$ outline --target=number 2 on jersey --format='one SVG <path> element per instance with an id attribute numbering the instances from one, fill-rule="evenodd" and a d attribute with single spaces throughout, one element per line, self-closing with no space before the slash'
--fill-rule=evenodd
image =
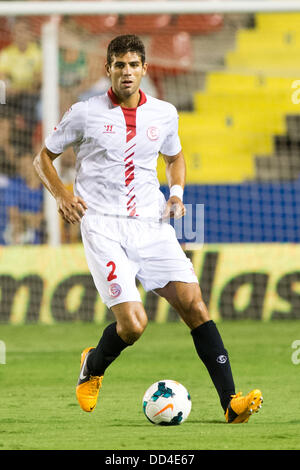
<path id="1" fill-rule="evenodd" d="M 109 261 L 111 262 L 108 262 L 106 266 L 109 267 L 111 267 L 111 270 L 107 277 L 107 281 L 111 281 L 117 278 L 117 275 L 114 274 L 116 269 L 116 266 L 114 262 L 113 261 Z"/>

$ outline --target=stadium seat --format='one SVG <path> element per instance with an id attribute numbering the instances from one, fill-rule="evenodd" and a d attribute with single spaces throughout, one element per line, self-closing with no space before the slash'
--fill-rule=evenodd
<path id="1" fill-rule="evenodd" d="M 114 15 L 97 16 L 97 15 L 93 16 L 85 15 L 75 15 L 72 19 L 81 27 L 85 29 L 88 33 L 93 34 L 99 34 L 113 31 L 117 31 L 118 28 L 119 16 L 114 14 Z"/>
<path id="2" fill-rule="evenodd" d="M 162 73 L 175 74 L 190 70 L 192 62 L 192 49 L 191 38 L 189 34 L 185 32 L 179 32 L 181 33 L 169 34 L 154 34 L 150 39 L 149 51 L 148 53 L 150 65 L 151 63 L 150 72 L 154 69 Z"/>
<path id="3" fill-rule="evenodd" d="M 228 52 L 226 59 L 227 66 L 231 69 L 237 69 L 259 73 L 264 72 L 270 74 L 278 73 L 279 70 L 284 70 L 286 73 L 295 74 L 299 73 L 300 68 L 299 61 L 299 50 L 287 51 L 282 51 L 272 50 L 268 51 L 260 50 L 254 50 L 252 51 L 237 52 L 233 51 Z"/>
<path id="4" fill-rule="evenodd" d="M 294 181 L 298 180 L 300 172 L 300 115 L 291 115 L 286 115 L 286 132 L 282 135 L 275 135 L 274 140 L 274 151 L 272 155 L 258 155 L 255 159 L 255 176 L 256 180 L 261 181 Z"/>
<path id="5" fill-rule="evenodd" d="M 165 14 L 159 15 L 122 15 L 120 19 L 119 30 L 121 34 L 125 34 L 134 32 L 136 34 L 151 34 L 156 33 L 164 31 L 169 28 L 171 20 L 171 15 Z"/>
<path id="6" fill-rule="evenodd" d="M 206 92 L 211 93 L 218 93 L 223 92 L 234 93 L 243 91 L 246 92 L 250 89 L 256 89 L 258 77 L 255 75 L 237 74 L 232 73 L 225 71 L 216 71 L 208 74 L 206 78 L 205 87 Z"/>
<path id="7" fill-rule="evenodd" d="M 268 13 L 258 13 L 255 18 L 256 28 L 259 31 L 263 30 L 264 31 L 273 31 L 277 32 L 282 31 L 295 31 L 300 30 L 300 13 L 291 12 L 287 13 L 280 13 L 276 14 Z"/>
<path id="8" fill-rule="evenodd" d="M 233 155 L 225 154 L 221 149 L 218 153 L 215 149 L 210 152 L 201 151 L 188 145 L 189 141 L 183 141 L 185 156 L 187 164 L 187 184 L 212 184 L 216 183 L 220 184 L 225 183 L 240 183 L 246 180 L 254 178 L 254 162 L 252 153 L 241 153 Z M 158 178 L 161 184 L 166 184 L 167 182 L 165 171 L 165 164 L 159 157 L 157 166 Z"/>
<path id="9" fill-rule="evenodd" d="M 177 31 L 183 31 L 187 32 L 191 34 L 200 34 L 209 33 L 213 32 L 218 31 L 223 27 L 223 16 L 219 14 L 198 15 L 194 15 L 180 14 L 174 19 L 175 27 Z"/>
<path id="10" fill-rule="evenodd" d="M 169 76 L 173 76 L 191 71 L 193 53 L 191 38 L 189 34 L 185 32 L 170 34 L 154 34 L 150 37 L 150 41 L 148 49 L 148 60 L 149 64 L 148 73 L 156 87 L 158 99 L 164 99 L 164 79 Z"/>
<path id="11" fill-rule="evenodd" d="M 202 113 L 209 112 L 212 107 L 216 110 L 227 110 L 227 112 L 242 110 L 249 113 L 261 112 L 266 112 L 267 116 L 272 110 L 277 111 L 280 109 L 282 113 L 293 112 L 297 113 L 297 109 L 291 98 L 291 91 L 288 93 L 277 96 L 272 94 L 263 95 L 258 93 L 240 94 L 236 94 L 231 96 L 227 94 L 211 94 L 197 93 L 195 96 L 195 102 L 196 110 Z"/>
<path id="12" fill-rule="evenodd" d="M 299 135 L 300 107 L 293 102 L 292 95 L 295 89 L 294 82 L 299 79 L 300 65 L 298 60 L 300 47 L 300 14 L 257 14 L 256 19 L 256 28 L 242 29 L 237 32 L 235 49 L 227 53 L 225 60 L 225 70 L 215 71 L 207 74 L 204 90 L 195 94 L 195 114 L 198 114 L 199 139 L 204 131 L 207 141 L 215 138 L 213 144 L 195 145 L 187 128 L 182 140 L 186 139 L 187 153 L 193 162 L 193 155 L 199 154 L 198 160 L 201 164 L 201 177 L 207 175 L 207 181 L 211 182 L 215 172 L 215 182 L 220 181 L 220 169 L 223 165 L 218 156 L 222 153 L 228 166 L 232 168 L 232 174 L 227 181 L 234 182 L 243 175 L 237 156 L 242 156 L 245 163 L 245 180 L 274 181 L 290 181 L 298 178 L 300 171 L 300 142 Z M 228 151 L 229 147 L 232 152 L 231 158 Z M 194 128 L 190 121 L 187 126 Z M 244 156 L 249 154 L 249 160 Z M 237 159 L 235 168 L 233 163 Z"/>
<path id="13" fill-rule="evenodd" d="M 11 31 L 6 17 L 0 17 L 0 50 L 10 44 L 12 39 L 11 38 Z"/>
<path id="14" fill-rule="evenodd" d="M 284 50 L 289 51 L 294 50 L 298 50 L 300 45 L 300 31 L 293 31 L 291 32 L 287 30 L 282 31 L 264 30 L 260 31 L 256 29 L 242 29 L 237 32 L 236 41 L 237 48 L 240 52 L 258 50 L 271 51 L 273 50 L 280 51 Z"/>
<path id="15" fill-rule="evenodd" d="M 49 18 L 51 17 L 42 15 L 40 16 L 31 16 L 27 17 L 28 19 L 28 27 L 31 32 L 35 38 L 39 39 L 41 35 L 42 25 L 51 19 Z"/>
<path id="16" fill-rule="evenodd" d="M 253 155 L 259 153 L 271 153 L 273 149 L 273 141 L 271 135 L 263 128 L 258 127 L 253 129 L 245 124 L 243 128 L 228 120 L 226 115 L 212 112 L 211 115 L 196 113 L 179 113 L 179 132 L 187 164 L 187 183 L 223 183 L 227 182 L 236 183 L 253 179 L 255 175 L 255 171 Z M 158 168 L 160 181 L 166 182 L 165 172 L 163 163 L 159 161 Z"/>
<path id="17" fill-rule="evenodd" d="M 265 158 L 275 153 L 279 141 L 286 154 L 287 150 L 287 141 L 283 137 L 287 130 L 285 115 L 289 113 L 297 112 L 291 98 L 291 85 L 293 81 L 292 77 L 282 77 L 254 74 L 239 74 L 224 70 L 213 72 L 207 75 L 205 90 L 195 94 L 195 113 L 184 113 L 180 115 L 180 127 L 182 134 L 181 139 L 184 147 L 189 169 L 193 168 L 188 178 L 198 178 L 200 182 L 223 182 L 226 174 L 230 183 L 260 178 L 257 172 L 261 172 L 260 179 L 265 178 L 270 164 Z M 270 171 L 270 175 L 278 175 L 283 163 L 275 162 Z M 289 162 L 295 162 L 296 157 L 290 155 Z M 284 172 L 286 178 L 291 174 L 291 170 Z M 195 167 L 195 160 L 198 165 L 201 170 Z"/>
<path id="18" fill-rule="evenodd" d="M 192 34 L 204 34 L 217 31 L 221 29 L 223 25 L 223 17 L 217 14 L 207 15 L 178 15 L 161 14 L 157 15 L 122 15 L 119 27 L 122 33 L 126 33 L 133 32 L 137 34 L 149 34 L 151 35 L 160 31 L 164 33 L 175 34 L 183 31 Z"/>
<path id="19" fill-rule="evenodd" d="M 266 14 L 261 13 L 256 15 L 255 20 L 256 24 L 256 28 L 252 29 L 242 29 L 237 33 L 235 50 L 229 51 L 225 59 L 227 70 L 233 70 L 238 69 L 250 73 L 263 73 L 269 75 L 286 76 L 290 75 L 299 76 L 300 67 L 298 58 L 300 47 L 300 14 L 290 13 Z"/>

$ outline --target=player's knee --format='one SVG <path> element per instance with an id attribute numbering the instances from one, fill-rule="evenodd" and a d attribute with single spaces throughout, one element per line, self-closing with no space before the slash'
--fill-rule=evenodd
<path id="1" fill-rule="evenodd" d="M 181 315 L 186 324 L 192 329 L 195 328 L 201 324 L 211 319 L 210 318 L 209 313 L 205 303 L 202 298 L 201 294 L 198 293 L 197 295 L 192 297 L 186 302 L 181 307 Z"/>
<path id="2" fill-rule="evenodd" d="M 120 327 L 120 333 L 119 333 L 123 340 L 128 344 L 132 344 L 138 340 L 140 338 L 144 331 L 147 325 L 147 317 L 145 316 L 140 316 L 132 315 L 129 321 L 126 322 L 126 324 Z"/>
<path id="3" fill-rule="evenodd" d="M 128 344 L 132 344 L 136 342 L 141 336 L 146 328 L 139 324 L 133 326 L 129 329 L 125 330 L 123 333 L 123 337 L 124 341 Z"/>
<path id="4" fill-rule="evenodd" d="M 190 307 L 190 313 L 191 317 L 195 323 L 201 322 L 202 323 L 207 321 L 210 319 L 208 310 L 204 301 L 201 296 L 192 300 Z"/>

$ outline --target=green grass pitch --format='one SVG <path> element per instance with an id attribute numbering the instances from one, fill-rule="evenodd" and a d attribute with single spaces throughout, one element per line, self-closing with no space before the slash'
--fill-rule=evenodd
<path id="1" fill-rule="evenodd" d="M 252 416 L 247 424 L 230 425 L 225 422 L 216 392 L 204 367 L 197 356 L 188 329 L 180 322 L 165 324 L 149 324 L 142 338 L 133 346 L 124 351 L 106 373 L 96 409 L 91 414 L 85 413 L 78 406 L 75 395 L 75 388 L 79 371 L 80 352 L 84 347 L 96 345 L 104 325 L 75 323 L 51 325 L 0 325 L 0 339 L 6 344 L 6 364 L 0 364 L 0 450 L 61 450 L 65 449 L 74 450 L 223 450 L 279 450 L 300 449 L 299 383 L 300 365 L 292 362 L 292 343 L 300 337 L 299 322 L 280 322 L 238 321 L 218 323 L 219 328 L 230 355 L 237 391 L 241 390 L 246 393 L 253 388 L 262 388 L 264 403 L 259 413 Z M 185 385 L 191 394 L 192 410 L 188 420 L 180 426 L 170 427 L 155 426 L 148 422 L 142 412 L 142 398 L 145 391 L 154 381 L 168 378 L 174 379 Z"/>

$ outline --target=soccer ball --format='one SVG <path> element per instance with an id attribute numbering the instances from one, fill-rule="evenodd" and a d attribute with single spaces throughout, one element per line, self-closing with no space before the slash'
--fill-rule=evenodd
<path id="1" fill-rule="evenodd" d="M 143 410 L 146 417 L 151 423 L 161 425 L 178 425 L 183 423 L 189 415 L 191 410 L 191 398 L 186 388 L 181 384 L 173 380 L 160 380 L 162 381 L 156 382 L 149 387 L 145 393 L 143 399 Z"/>

